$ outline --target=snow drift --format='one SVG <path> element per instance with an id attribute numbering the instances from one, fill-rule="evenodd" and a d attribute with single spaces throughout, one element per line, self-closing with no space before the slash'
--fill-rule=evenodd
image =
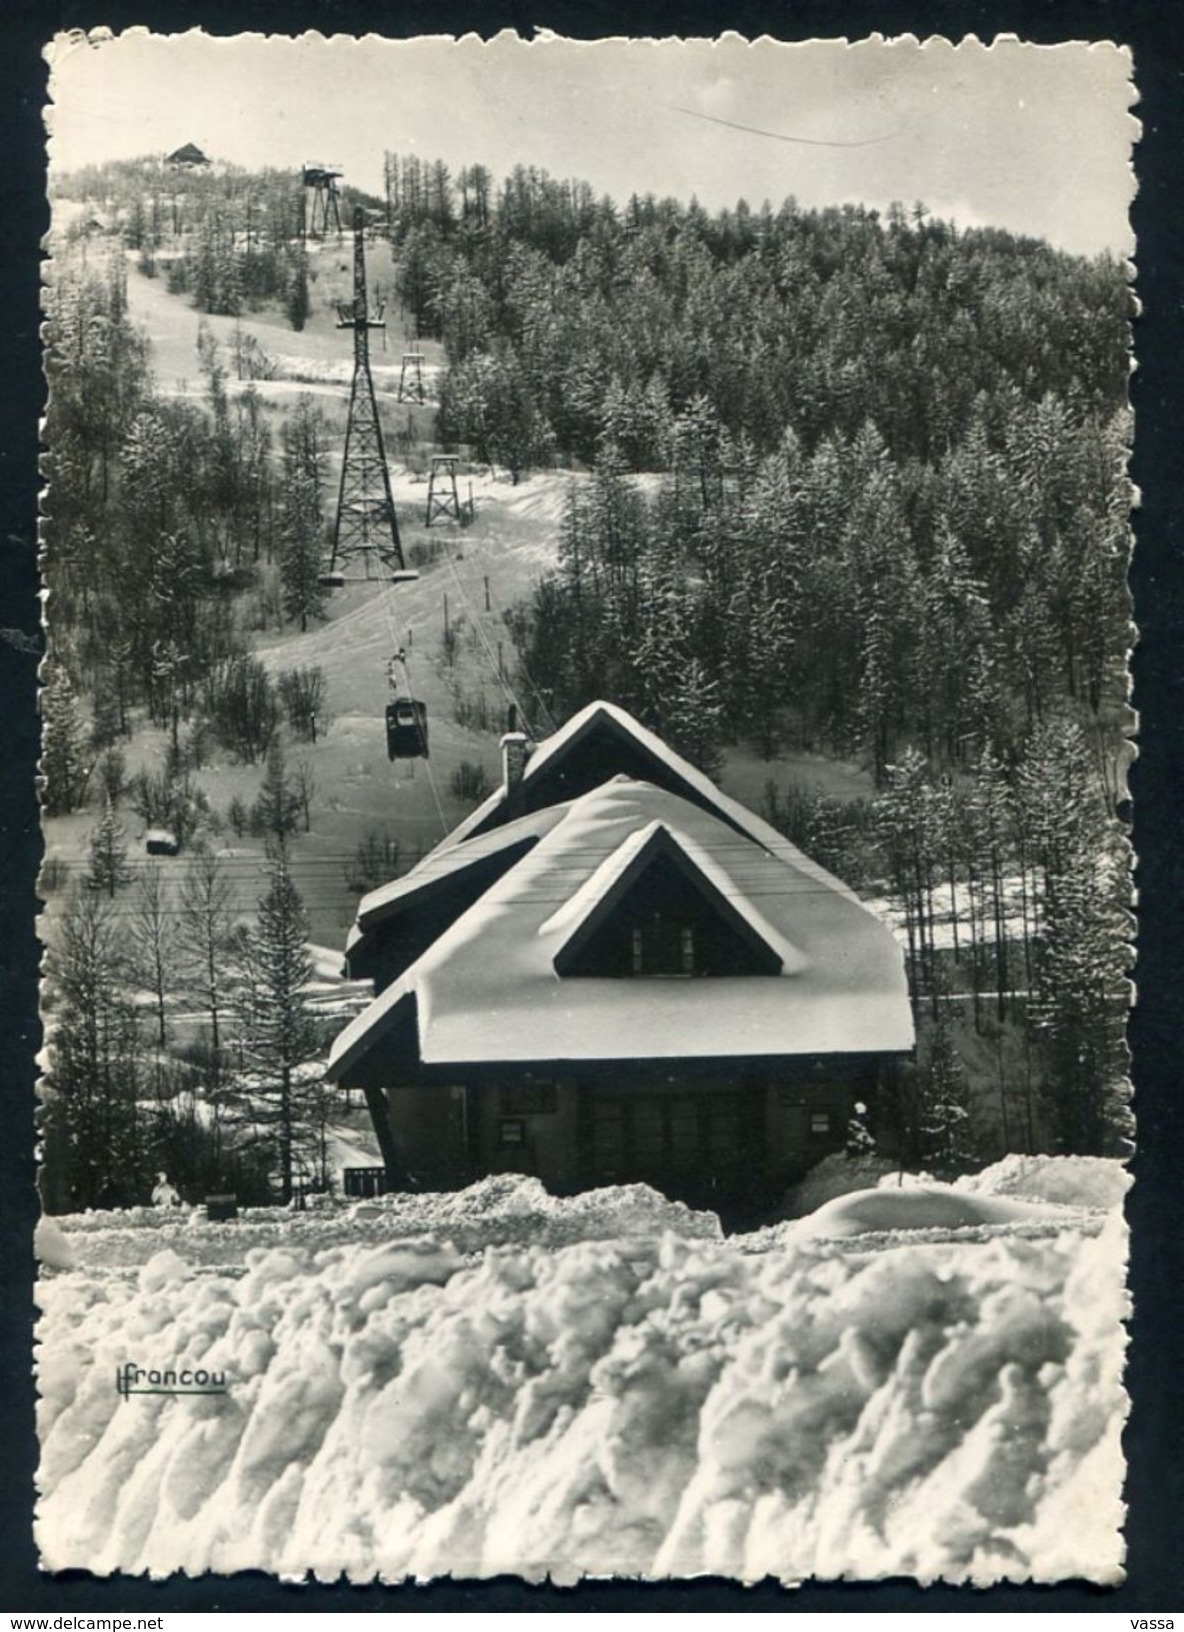
<path id="1" fill-rule="evenodd" d="M 928 1580 L 1120 1578 L 1124 1230 L 1120 1217 L 1040 1204 L 999 1203 L 962 1238 L 966 1194 L 942 1186 L 939 1211 L 961 1196 L 950 1239 L 914 1241 L 907 1231 L 829 1241 L 816 1234 L 769 1245 L 661 1228 L 560 1244 L 492 1245 L 472 1256 L 481 1214 L 506 1221 L 515 1196 L 539 1212 L 527 1180 L 500 1180 L 501 1192 L 443 1199 L 470 1228 L 467 1259 L 434 1219 L 430 1235 L 322 1244 L 310 1233 L 218 1266 L 192 1260 L 180 1231 L 138 1269 L 64 1269 L 41 1284 L 39 1541 L 46 1567 L 155 1573 L 256 1568 L 328 1579 L 602 1575 L 870 1578 L 903 1572 Z M 224 1397 L 119 1396 L 115 1371 L 130 1361 L 144 1367 L 190 1365 L 226 1375 Z M 548 1202 L 554 1218 L 596 1225 L 612 1194 Z M 64 1224 L 66 1238 L 96 1263 L 102 1231 Z M 914 1200 L 913 1216 L 932 1232 L 940 1225 Z M 644 1197 L 622 1197 L 640 1224 Z"/>
<path id="2" fill-rule="evenodd" d="M 166 1245 L 195 1265 L 242 1266 L 248 1249 L 272 1246 L 321 1248 L 439 1234 L 462 1253 L 476 1254 L 493 1245 L 528 1244 L 552 1248 L 587 1240 L 656 1235 L 669 1228 L 684 1237 L 722 1238 L 719 1217 L 670 1200 L 641 1183 L 596 1190 L 561 1199 L 550 1195 L 536 1177 L 494 1174 L 459 1192 L 434 1194 L 399 1193 L 353 1202 L 312 1196 L 309 1212 L 286 1212 L 274 1207 L 244 1209 L 232 1225 L 208 1224 L 203 1207 L 177 1211 L 138 1207 L 115 1212 L 94 1211 L 43 1222 L 46 1250 L 37 1255 L 50 1268 L 122 1269 L 141 1267 Z"/>

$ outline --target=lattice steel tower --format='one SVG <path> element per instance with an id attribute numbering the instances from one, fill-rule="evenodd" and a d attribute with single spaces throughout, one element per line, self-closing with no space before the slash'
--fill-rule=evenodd
<path id="1" fill-rule="evenodd" d="M 335 225 L 338 238 L 343 234 L 339 208 L 339 185 L 343 172 L 338 166 L 306 163 L 303 167 L 302 176 L 305 191 L 302 218 L 302 236 L 321 238 L 327 236 L 331 219 Z"/>
<path id="2" fill-rule="evenodd" d="M 386 327 L 382 307 L 371 317 L 367 298 L 364 247 L 364 214 L 360 207 L 354 213 L 354 267 L 352 304 L 340 304 L 337 327 L 354 331 L 354 365 L 333 548 L 327 580 L 344 582 L 346 571 L 360 561 L 361 571 L 351 575 L 368 579 L 406 574 L 369 361 L 369 329 Z"/>
<path id="3" fill-rule="evenodd" d="M 418 350 L 406 350 L 403 354 L 397 397 L 399 402 L 408 401 L 425 402 L 427 393 L 423 375 L 424 354 Z"/>
<path id="4" fill-rule="evenodd" d="M 450 517 L 458 521 L 463 520 L 457 485 L 458 455 L 432 455 L 425 515 L 425 526 L 430 528 L 436 519 Z"/>

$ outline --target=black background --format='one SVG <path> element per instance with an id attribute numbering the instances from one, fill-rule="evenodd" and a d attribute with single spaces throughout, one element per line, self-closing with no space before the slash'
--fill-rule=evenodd
<path id="1" fill-rule="evenodd" d="M 1177 478 L 1184 464 L 1182 397 L 1184 9 L 1168 0 L 949 0 L 691 4 L 646 0 L 539 4 L 439 0 L 399 5 L 347 0 L 102 0 L 102 5 L 7 0 L 0 13 L 4 76 L 0 94 L 0 579 L 0 1101 L 4 1137 L 0 1141 L 0 1611 L 155 1613 L 163 1610 L 546 1611 L 1043 1610 L 1125 1612 L 1184 1609 L 1184 1346 L 1180 1308 L 1184 1238 L 1184 1147 L 1178 1081 L 1184 1056 L 1180 793 L 1184 734 L 1184 578 Z M 588 1583 L 572 1589 L 528 1586 L 514 1580 L 398 1587 L 286 1586 L 263 1574 L 167 1580 L 39 1573 L 31 1531 L 36 1444 L 30 1363 L 35 1199 L 32 1130 L 37 974 L 34 880 L 40 849 L 34 788 L 36 671 L 41 644 L 36 572 L 37 425 L 43 398 L 38 336 L 39 239 L 47 227 L 42 114 L 47 84 L 41 49 L 59 29 L 103 27 L 175 31 L 385 34 L 551 30 L 569 36 L 767 34 L 781 39 L 902 34 L 991 37 L 1008 32 L 1039 43 L 1111 39 L 1132 47 L 1144 134 L 1135 154 L 1140 189 L 1132 214 L 1138 240 L 1134 478 L 1141 491 L 1131 583 L 1140 638 L 1133 662 L 1134 700 L 1140 716 L 1139 759 L 1132 776 L 1139 890 L 1138 997 L 1131 1028 L 1140 1144 L 1128 1212 L 1133 1231 L 1131 1280 L 1135 1306 L 1129 1367 L 1127 1581 L 1111 1590 L 1070 1582 L 1051 1587 L 921 1588 L 907 1581 L 749 1588 L 712 1580 L 670 1584 Z"/>

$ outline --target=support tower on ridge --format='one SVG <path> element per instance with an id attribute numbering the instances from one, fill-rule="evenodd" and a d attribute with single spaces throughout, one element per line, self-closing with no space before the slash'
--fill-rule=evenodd
<path id="1" fill-rule="evenodd" d="M 364 213 L 360 207 L 354 213 L 354 260 L 353 301 L 338 305 L 338 329 L 352 329 L 354 337 L 354 366 L 333 547 L 327 579 L 342 582 L 347 569 L 361 568 L 350 575 L 370 579 L 406 573 L 369 360 L 369 330 L 386 327 L 382 306 L 371 316 L 366 290 Z"/>

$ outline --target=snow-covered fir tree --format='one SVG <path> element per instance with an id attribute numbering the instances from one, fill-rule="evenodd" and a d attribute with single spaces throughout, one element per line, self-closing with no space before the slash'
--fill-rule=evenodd
<path id="1" fill-rule="evenodd" d="M 74 687 L 64 666 L 56 661 L 47 665 L 40 700 L 42 727 L 41 773 L 43 780 L 43 805 L 47 817 L 68 814 L 79 808 L 84 799 L 90 768 L 86 744 L 86 731 Z"/>
<path id="2" fill-rule="evenodd" d="M 284 611 L 288 618 L 299 623 L 301 632 L 306 631 L 309 619 L 322 616 L 328 594 L 320 580 L 324 565 L 321 516 L 316 480 L 305 471 L 292 476 L 285 498 L 280 537 L 281 545 L 280 569 Z"/>
<path id="3" fill-rule="evenodd" d="M 109 795 L 105 801 L 103 815 L 90 837 L 87 883 L 90 888 L 114 897 L 117 890 L 129 881 L 132 875 L 127 863 L 127 845 L 125 829 L 119 820 L 112 800 Z"/>
<path id="4" fill-rule="evenodd" d="M 918 1077 L 917 1136 L 921 1158 L 944 1177 L 974 1167 L 976 1153 L 969 1106 L 969 1085 L 953 1039 L 949 1016 L 948 992 L 938 993 L 937 1015 L 929 1033 L 926 1054 Z"/>
<path id="5" fill-rule="evenodd" d="M 157 1024 L 158 1044 L 163 1050 L 167 1041 L 167 1004 L 177 977 L 178 924 L 174 905 L 161 873 L 156 867 L 149 866 L 139 877 L 130 926 L 129 961 L 135 977 L 151 994 Z"/>
<path id="6" fill-rule="evenodd" d="M 272 1147 L 282 1202 L 288 1203 L 294 1194 L 300 1145 L 307 1133 L 310 1108 L 306 1103 L 299 1068 L 317 1055 L 319 1043 L 318 1029 L 305 990 L 314 972 L 307 946 L 309 926 L 303 902 L 292 880 L 284 848 L 276 846 L 271 853 L 269 886 L 259 903 L 256 925 L 244 935 L 241 947 L 241 1006 L 242 1040 L 249 1073 L 250 1117 Z"/>
<path id="7" fill-rule="evenodd" d="M 142 1049 L 136 1014 L 124 991 L 122 937 L 115 909 L 104 894 L 82 887 L 74 889 L 48 940 L 46 967 L 47 1035 L 49 1062 L 44 1091 L 43 1132 L 52 1169 L 47 1178 L 60 1209 L 127 1205 L 138 1199 L 143 1177 L 143 1131 L 139 1114 Z"/>
<path id="8" fill-rule="evenodd" d="M 1064 720 L 1050 721 L 1036 732 L 1022 774 L 1022 794 L 1038 866 L 1036 988 L 1032 1008 L 1046 1069 L 1040 1098 L 1057 1149 L 1074 1154 L 1119 1154 L 1127 1134 L 1124 1022 L 1130 994 L 1124 984 L 1127 930 L 1124 914 L 1125 843 L 1108 823 L 1086 736 L 1077 724 Z"/>
<path id="9" fill-rule="evenodd" d="M 201 1009 L 208 1026 L 208 1061 L 211 1086 L 216 1089 L 222 1070 L 222 1055 L 231 980 L 225 961 L 234 925 L 230 885 L 224 868 L 215 855 L 203 851 L 193 858 L 180 895 L 177 934 L 184 987 Z"/>
<path id="10" fill-rule="evenodd" d="M 260 792 L 251 812 L 252 830 L 277 845 L 282 845 L 298 828 L 302 808 L 301 795 L 288 776 L 282 743 L 277 738 L 268 751 L 265 772 Z"/>
<path id="11" fill-rule="evenodd" d="M 311 303 L 309 293 L 308 262 L 306 254 L 302 248 L 294 256 L 285 304 L 286 315 L 294 331 L 299 332 L 303 330 L 311 312 Z"/>
<path id="12" fill-rule="evenodd" d="M 844 1146 L 845 1155 L 853 1159 L 860 1158 L 874 1154 L 876 1147 L 876 1141 L 869 1124 L 869 1110 L 867 1104 L 858 1100 L 853 1106 L 846 1128 Z"/>

